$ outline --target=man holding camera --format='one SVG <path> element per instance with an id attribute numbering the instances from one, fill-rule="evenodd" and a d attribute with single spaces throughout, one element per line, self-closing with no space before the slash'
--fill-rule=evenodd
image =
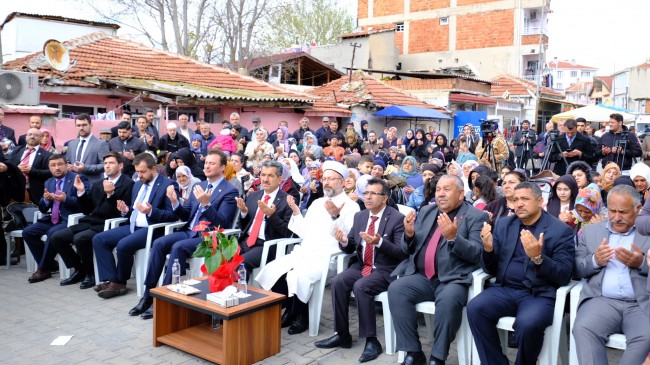
<path id="1" fill-rule="evenodd" d="M 502 134 L 499 133 L 498 128 L 498 123 L 492 120 L 481 122 L 481 132 L 482 136 L 478 143 L 474 154 L 479 158 L 479 162 L 483 165 L 488 166 L 499 172 L 503 165 L 504 161 L 508 159 L 509 151 L 507 144 Z"/>
<path id="2" fill-rule="evenodd" d="M 549 159 L 552 162 L 556 162 L 553 172 L 560 176 L 564 175 L 569 164 L 575 161 L 583 161 L 590 165 L 594 159 L 593 152 L 589 138 L 578 132 L 576 119 L 567 119 L 564 124 L 565 133 L 561 134 L 557 140 L 557 144 L 561 151 L 553 150 Z"/>
<path id="3" fill-rule="evenodd" d="M 536 141 L 537 137 L 536 132 L 530 129 L 530 122 L 527 120 L 523 120 L 521 124 L 521 129 L 517 132 L 515 137 L 513 143 L 516 146 L 515 153 L 517 160 L 516 164 L 518 168 L 527 169 L 528 160 L 532 157 L 532 153 L 534 145 L 534 141 Z"/>
<path id="4" fill-rule="evenodd" d="M 629 133 L 627 127 L 623 125 L 623 116 L 618 113 L 610 114 L 609 126 L 610 130 L 602 135 L 601 140 L 601 149 L 596 152 L 596 157 L 603 160 L 601 161 L 603 167 L 610 162 L 616 162 L 625 175 L 629 175 L 629 171 L 636 158 L 642 156 L 642 151 L 637 137 L 633 134 Z"/>

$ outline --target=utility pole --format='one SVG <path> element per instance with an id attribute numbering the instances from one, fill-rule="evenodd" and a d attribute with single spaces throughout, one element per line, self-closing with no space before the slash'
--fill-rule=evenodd
<path id="1" fill-rule="evenodd" d="M 350 46 L 353 47 L 353 51 L 352 56 L 350 69 L 349 82 L 353 81 L 352 80 L 352 74 L 354 65 L 354 61 L 356 50 L 356 49 L 361 47 L 362 45 L 358 43 L 354 42 L 355 43 L 350 43 Z"/>
<path id="2" fill-rule="evenodd" d="M 542 12 L 540 24 L 539 50 L 538 57 L 538 61 L 537 70 L 538 68 L 536 87 L 536 98 L 535 119 L 535 123 L 537 124 L 537 128 L 538 134 L 542 129 L 543 120 L 539 120 L 539 111 L 541 95 L 541 81 L 542 73 L 544 68 L 542 64 L 543 57 L 543 47 L 544 23 L 546 6 L 547 4 L 546 0 L 543 0 Z"/>

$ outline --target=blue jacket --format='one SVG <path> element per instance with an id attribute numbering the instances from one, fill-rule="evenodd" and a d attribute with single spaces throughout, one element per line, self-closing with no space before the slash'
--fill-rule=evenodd
<path id="1" fill-rule="evenodd" d="M 82 212 L 77 202 L 77 191 L 74 185 L 74 181 L 77 174 L 73 172 L 68 172 L 63 178 L 63 184 L 62 191 L 66 195 L 65 199 L 60 206 L 60 222 L 67 222 L 69 215 Z M 39 209 L 42 213 L 46 213 L 53 207 L 54 200 L 47 201 L 43 196 L 39 201 Z M 52 177 L 45 181 L 45 189 L 51 193 L 56 193 L 56 178 Z M 81 175 L 80 176 L 86 191 L 90 191 L 91 184 L 85 176 Z M 49 221 L 52 219 L 48 216 L 47 217 L 43 217 L 38 221 Z"/>

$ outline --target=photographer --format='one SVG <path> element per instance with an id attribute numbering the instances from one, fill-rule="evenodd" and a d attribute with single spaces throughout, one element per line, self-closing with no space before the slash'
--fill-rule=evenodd
<path id="1" fill-rule="evenodd" d="M 583 161 L 590 165 L 594 157 L 590 139 L 577 131 L 577 122 L 573 119 L 567 119 L 564 124 L 565 133 L 558 136 L 557 144 L 561 151 L 553 150 L 548 160 L 552 162 L 556 162 L 553 172 L 560 176 L 565 174 L 567 167 L 566 163 L 570 164 L 575 161 Z"/>
<path id="2" fill-rule="evenodd" d="M 621 169 L 624 175 L 629 171 L 634 162 L 634 159 L 642 156 L 642 151 L 638 140 L 636 136 L 629 133 L 627 127 L 623 125 L 623 116 L 618 113 L 610 114 L 610 119 L 609 124 L 610 128 L 609 132 L 604 133 L 601 138 L 601 149 L 596 152 L 596 157 L 603 160 L 601 161 L 603 167 L 610 162 L 615 162 Z"/>
<path id="3" fill-rule="evenodd" d="M 509 152 L 507 144 L 503 136 L 498 133 L 498 122 L 491 120 L 482 122 L 481 127 L 482 138 L 478 142 L 475 154 L 479 159 L 480 164 L 491 167 L 498 172 L 503 165 L 503 163 L 508 157 Z"/>
<path id="4" fill-rule="evenodd" d="M 532 153 L 535 142 L 537 138 L 536 132 L 530 129 L 530 122 L 527 120 L 523 120 L 521 124 L 521 128 L 516 134 L 512 143 L 516 146 L 515 150 L 515 154 L 517 159 L 516 166 L 523 169 L 527 169 L 528 160 L 532 157 Z"/>

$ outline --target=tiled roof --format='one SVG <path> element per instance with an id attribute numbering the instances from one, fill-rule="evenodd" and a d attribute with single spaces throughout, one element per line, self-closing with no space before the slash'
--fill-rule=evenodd
<path id="1" fill-rule="evenodd" d="M 491 95 L 495 97 L 501 97 L 507 91 L 510 96 L 522 96 L 529 97 L 535 94 L 536 90 L 536 85 L 534 82 L 525 80 L 511 75 L 500 75 L 492 80 Z M 553 98 L 564 98 L 565 94 L 548 87 L 541 86 L 541 92 L 542 96 L 549 96 Z"/>
<path id="2" fill-rule="evenodd" d="M 599 80 L 605 85 L 608 90 L 611 90 L 612 86 L 613 78 L 612 76 L 594 76 L 594 80 Z"/>
<path id="3" fill-rule="evenodd" d="M 345 76 L 315 89 L 310 93 L 320 98 L 320 102 L 325 102 L 349 105 L 360 104 L 373 104 L 379 107 L 386 107 L 394 105 L 415 106 L 439 110 L 444 112 L 447 109 L 425 103 L 416 98 L 409 95 L 400 90 L 387 85 L 367 74 L 361 71 L 353 72 L 352 83 L 349 82 L 349 77 Z"/>
<path id="4" fill-rule="evenodd" d="M 557 67 L 556 66 L 556 62 L 554 61 L 550 61 L 548 65 L 549 68 L 553 69 L 558 68 L 556 69 L 581 69 L 594 70 L 598 70 L 598 68 L 594 67 L 576 64 L 570 63 L 572 62 L 562 61 L 557 61 Z"/>
<path id="5" fill-rule="evenodd" d="M 588 92 L 592 87 L 593 82 L 580 82 L 582 83 L 575 84 L 565 89 L 565 92 L 569 93 L 570 92 Z"/>
<path id="6" fill-rule="evenodd" d="M 245 93 L 256 93 L 275 96 L 275 100 L 286 101 L 302 100 L 307 101 L 313 99 L 307 95 L 288 91 L 254 78 L 243 76 L 224 68 L 200 62 L 191 58 L 165 51 L 156 49 L 128 40 L 99 32 L 64 42 L 69 52 L 72 65 L 65 73 L 53 71 L 40 52 L 5 63 L 5 69 L 37 72 L 41 80 L 45 79 L 45 84 L 67 86 L 96 87 L 97 79 L 112 80 L 121 80 L 125 79 L 166 81 L 173 83 L 186 83 L 220 89 L 241 90 Z"/>
<path id="7" fill-rule="evenodd" d="M 90 20 L 85 20 L 68 17 L 52 15 L 46 15 L 27 13 L 16 12 L 12 12 L 7 16 L 2 24 L 0 24 L 0 29 L 6 24 L 16 17 L 34 18 L 35 19 L 52 20 L 64 22 L 81 24 L 94 26 L 98 26 L 116 29 L 120 28 L 119 24 L 112 23 L 108 23 Z"/>

